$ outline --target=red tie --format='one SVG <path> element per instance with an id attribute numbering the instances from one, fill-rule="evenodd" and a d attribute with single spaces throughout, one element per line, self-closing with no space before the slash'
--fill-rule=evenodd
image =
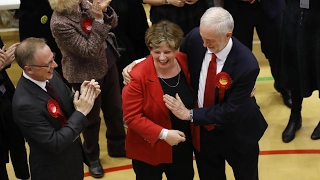
<path id="1" fill-rule="evenodd" d="M 55 100 L 57 101 L 61 108 L 62 104 L 61 101 L 58 95 L 54 89 L 50 84 L 51 83 L 46 82 L 46 84 L 45 88 L 47 89 L 47 93 Z"/>
<path id="2" fill-rule="evenodd" d="M 216 61 L 216 56 L 213 52 L 212 54 L 212 57 L 208 67 L 205 89 L 204 94 L 204 102 L 203 107 L 206 107 L 214 105 L 215 93 L 215 84 L 214 80 L 216 75 L 216 70 L 217 66 Z M 209 131 L 214 129 L 214 125 L 212 124 L 209 125 L 203 126 Z"/>

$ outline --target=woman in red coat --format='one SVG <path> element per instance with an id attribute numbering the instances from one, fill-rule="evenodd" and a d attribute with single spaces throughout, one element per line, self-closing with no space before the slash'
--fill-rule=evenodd
<path id="1" fill-rule="evenodd" d="M 150 51 L 150 55 L 147 59 L 140 63 L 130 72 L 131 78 L 130 83 L 124 87 L 122 94 L 123 102 L 123 109 L 125 120 L 128 126 L 126 142 L 126 147 L 127 157 L 132 159 L 133 168 L 136 174 L 136 180 L 142 180 L 149 179 L 158 180 L 162 180 L 162 174 L 165 173 L 168 180 L 175 180 L 179 179 L 188 180 L 192 180 L 194 175 L 193 166 L 193 151 L 191 139 L 190 123 L 181 121 L 176 117 L 167 109 L 163 100 L 163 94 L 175 95 L 177 92 L 188 107 L 194 107 L 196 98 L 194 93 L 188 84 L 190 79 L 187 64 L 186 55 L 179 52 L 179 48 L 182 42 L 183 33 L 179 26 L 168 21 L 162 21 L 148 28 L 145 37 L 145 42 Z"/>

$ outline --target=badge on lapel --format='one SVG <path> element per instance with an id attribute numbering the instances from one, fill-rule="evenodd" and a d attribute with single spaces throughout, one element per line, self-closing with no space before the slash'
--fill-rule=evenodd
<path id="1" fill-rule="evenodd" d="M 61 111 L 61 109 L 57 101 L 53 99 L 49 99 L 47 103 L 47 109 L 50 115 L 54 118 L 58 118 L 61 126 L 64 126 L 66 124 L 67 120 Z"/>
<path id="2" fill-rule="evenodd" d="M 232 84 L 232 80 L 229 74 L 225 72 L 222 72 L 218 73 L 215 77 L 215 84 L 219 89 L 219 103 L 222 103 L 224 99 L 225 91 L 230 88 L 231 84 Z"/>

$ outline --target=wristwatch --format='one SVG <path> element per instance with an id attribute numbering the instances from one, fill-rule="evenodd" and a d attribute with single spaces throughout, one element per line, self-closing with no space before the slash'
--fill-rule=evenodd
<path id="1" fill-rule="evenodd" d="M 190 113 L 188 117 L 188 118 L 192 123 L 193 121 L 193 108 L 192 110 L 191 108 Z"/>

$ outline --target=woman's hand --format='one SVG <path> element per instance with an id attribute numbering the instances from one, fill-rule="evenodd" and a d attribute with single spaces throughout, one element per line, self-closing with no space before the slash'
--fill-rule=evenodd
<path id="1" fill-rule="evenodd" d="M 104 10 L 101 5 L 101 3 L 100 1 L 102 0 L 93 0 L 93 3 L 90 3 L 89 1 L 90 9 L 92 13 L 95 18 L 95 19 L 100 20 L 104 19 L 103 18 L 103 10 Z M 101 1 L 106 1 L 107 0 L 103 0 Z"/>
<path id="2" fill-rule="evenodd" d="M 16 43 L 12 45 L 5 51 L 5 47 L 4 45 L 2 49 L 0 49 L 0 70 L 9 65 L 15 60 L 14 52 L 16 48 L 20 43 Z"/>
<path id="3" fill-rule="evenodd" d="M 112 0 L 101 0 L 101 5 L 102 11 L 106 11 L 107 7 L 110 5 L 111 1 Z"/>
<path id="4" fill-rule="evenodd" d="M 168 144 L 172 146 L 177 145 L 179 144 L 177 143 L 184 142 L 186 140 L 186 136 L 185 135 L 182 131 L 176 130 L 169 130 L 167 137 L 165 140 Z"/>

